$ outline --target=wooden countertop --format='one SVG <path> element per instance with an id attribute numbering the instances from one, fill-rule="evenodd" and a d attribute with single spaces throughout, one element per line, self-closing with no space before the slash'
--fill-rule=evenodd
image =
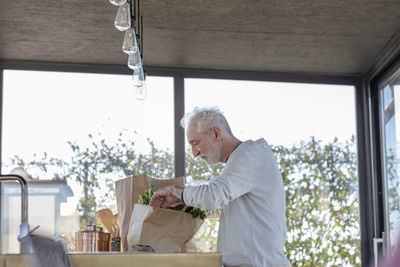
<path id="1" fill-rule="evenodd" d="M 68 254 L 75 267 L 143 267 L 147 266 L 158 267 L 209 267 L 221 267 L 221 253 L 175 253 L 169 254 L 165 253 L 136 253 L 138 254 L 112 252 L 108 253 L 102 253 L 80 254 L 74 253 Z M 4 255 L 0 255 L 0 267 L 24 267 L 33 266 L 33 255 L 9 254 Z"/>

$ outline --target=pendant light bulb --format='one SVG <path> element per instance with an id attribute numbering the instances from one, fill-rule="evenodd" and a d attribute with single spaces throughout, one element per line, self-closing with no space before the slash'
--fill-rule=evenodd
<path id="1" fill-rule="evenodd" d="M 141 58 L 139 49 L 137 49 L 135 53 L 129 54 L 128 61 L 129 62 L 127 64 L 129 68 L 133 70 L 137 70 L 141 68 L 142 66 Z"/>
<path id="2" fill-rule="evenodd" d="M 120 6 L 126 3 L 128 1 L 126 0 L 110 0 L 110 3 L 116 6 Z"/>
<path id="3" fill-rule="evenodd" d="M 132 77 L 132 82 L 135 87 L 139 87 L 144 85 L 146 77 L 142 67 L 137 70 L 134 70 Z"/>
<path id="4" fill-rule="evenodd" d="M 138 68 L 140 69 L 134 70 L 132 77 L 132 82 L 134 86 L 135 90 L 136 98 L 139 100 L 143 100 L 146 98 L 147 92 L 147 88 L 145 80 L 146 80 L 146 75 L 142 67 Z"/>
<path id="5" fill-rule="evenodd" d="M 137 100 L 145 100 L 147 95 L 147 91 L 146 84 L 141 85 L 143 86 L 135 86 L 135 92 Z"/>
<path id="6" fill-rule="evenodd" d="M 131 54 L 135 53 L 138 49 L 137 39 L 136 38 L 136 34 L 134 28 L 129 28 L 125 33 L 125 35 L 122 47 L 123 52 L 128 53 L 126 54 Z"/>
<path id="7" fill-rule="evenodd" d="M 121 31 L 125 31 L 129 29 L 131 26 L 131 19 L 130 8 L 129 3 L 126 2 L 126 3 L 119 6 L 117 14 L 115 19 L 114 24 L 117 29 Z"/>

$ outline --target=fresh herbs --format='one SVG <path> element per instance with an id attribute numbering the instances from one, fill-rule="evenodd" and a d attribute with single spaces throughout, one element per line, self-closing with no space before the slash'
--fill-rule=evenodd
<path id="1" fill-rule="evenodd" d="M 149 205 L 151 199 L 154 193 L 154 188 L 151 184 L 148 189 L 142 194 L 139 195 L 138 200 L 138 204 Z"/>
<path id="2" fill-rule="evenodd" d="M 138 204 L 149 205 L 151 199 L 154 193 L 154 188 L 151 184 L 148 189 L 142 194 L 141 193 L 138 197 Z M 192 215 L 193 218 L 199 218 L 203 220 L 206 218 L 206 213 L 202 210 L 198 208 L 189 207 L 185 209 L 185 213 L 186 212 Z M 182 209 L 183 205 L 182 207 L 179 209 Z M 173 208 L 176 209 L 178 208 Z"/>
<path id="3" fill-rule="evenodd" d="M 194 208 L 188 211 L 185 211 L 192 215 L 193 218 L 197 218 L 197 217 L 203 220 L 207 217 L 205 212 L 202 210 L 198 208 Z"/>

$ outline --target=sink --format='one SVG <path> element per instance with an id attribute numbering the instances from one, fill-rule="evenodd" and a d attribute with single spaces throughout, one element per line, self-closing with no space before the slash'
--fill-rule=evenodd
<path id="1" fill-rule="evenodd" d="M 14 181 L 19 183 L 21 187 L 21 217 L 20 232 L 18 238 L 20 242 L 20 252 L 23 253 L 29 253 L 30 249 L 29 242 L 26 237 L 28 236 L 30 231 L 28 221 L 28 188 L 26 180 L 22 176 L 14 174 L 10 174 L 2 175 L 0 173 L 0 182 Z"/>

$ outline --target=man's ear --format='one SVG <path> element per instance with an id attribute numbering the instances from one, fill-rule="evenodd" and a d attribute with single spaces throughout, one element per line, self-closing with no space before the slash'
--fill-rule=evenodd
<path id="1" fill-rule="evenodd" d="M 216 138 L 214 139 L 220 140 L 221 138 L 221 132 L 220 128 L 219 128 L 215 126 L 213 128 L 212 126 L 211 132 L 212 136 Z"/>

